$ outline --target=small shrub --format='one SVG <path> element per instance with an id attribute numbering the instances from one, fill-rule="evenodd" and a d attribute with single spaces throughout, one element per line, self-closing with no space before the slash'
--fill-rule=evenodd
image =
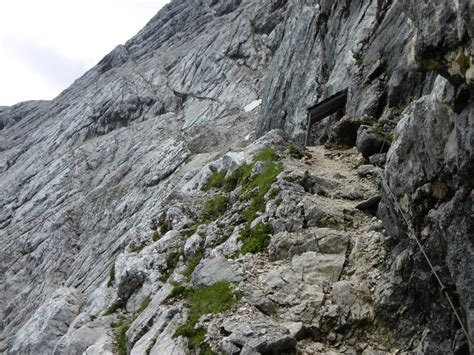
<path id="1" fill-rule="evenodd" d="M 196 231 L 199 225 L 200 224 L 196 224 L 188 228 L 181 231 L 181 235 L 186 239 L 187 239 L 193 235 Z"/>
<path id="2" fill-rule="evenodd" d="M 117 311 L 118 310 L 123 308 L 124 307 L 124 303 L 120 300 L 114 303 L 104 312 L 104 316 L 110 315 L 116 313 Z"/>
<path id="3" fill-rule="evenodd" d="M 117 341 L 118 351 L 119 355 L 127 355 L 127 340 L 126 333 L 129 328 L 129 324 L 125 323 L 120 326 L 116 341 Z"/>
<path id="4" fill-rule="evenodd" d="M 139 309 L 138 309 L 137 313 L 140 314 L 148 307 L 151 301 L 150 297 L 148 295 L 142 302 L 140 305 Z"/>
<path id="5" fill-rule="evenodd" d="M 183 249 L 179 249 L 168 254 L 166 260 L 166 271 L 162 278 L 160 279 L 163 281 L 167 280 L 168 278 L 172 273 L 176 267 L 179 261 L 179 259 L 183 253 Z"/>
<path id="6" fill-rule="evenodd" d="M 262 173 L 256 176 L 244 186 L 244 190 L 239 199 L 244 200 L 251 197 L 251 202 L 244 214 L 249 223 L 254 220 L 259 212 L 263 212 L 265 209 L 265 204 L 264 197 L 270 189 L 272 185 L 276 180 L 277 177 L 284 168 L 279 163 L 270 163 L 264 170 Z M 258 191 L 255 194 L 254 191 Z"/>
<path id="7" fill-rule="evenodd" d="M 151 351 L 157 340 L 157 336 L 155 336 L 151 339 L 150 343 L 147 348 L 145 352 L 146 355 L 148 355 L 152 352 Z"/>
<path id="8" fill-rule="evenodd" d="M 203 221 L 213 221 L 220 217 L 227 209 L 229 202 L 227 197 L 223 195 L 219 195 L 214 197 L 207 201 L 204 209 L 203 216 Z"/>
<path id="9" fill-rule="evenodd" d="M 143 250 L 146 246 L 147 245 L 146 241 L 143 241 L 143 242 L 130 250 L 130 252 L 135 253 L 135 252 L 138 253 Z"/>
<path id="10" fill-rule="evenodd" d="M 206 185 L 203 190 L 207 191 L 212 188 L 215 188 L 219 189 L 224 187 L 226 178 L 225 179 L 226 173 L 222 171 L 214 171 Z"/>
<path id="11" fill-rule="evenodd" d="M 188 292 L 187 288 L 176 282 L 172 282 L 173 288 L 169 297 L 172 298 L 183 298 L 186 294 L 187 290 Z"/>
<path id="12" fill-rule="evenodd" d="M 354 56 L 356 66 L 361 67 L 363 64 L 365 55 L 361 52 L 360 52 Z"/>
<path id="13" fill-rule="evenodd" d="M 401 115 L 403 112 L 405 108 L 403 107 L 400 106 L 396 107 L 393 111 L 394 115 L 397 117 L 401 116 Z"/>
<path id="14" fill-rule="evenodd" d="M 229 192 L 234 190 L 239 184 L 242 184 L 246 182 L 249 178 L 250 177 L 253 166 L 254 165 L 248 164 L 244 164 L 237 169 L 233 171 L 230 175 L 226 180 L 225 184 L 224 189 Z"/>
<path id="15" fill-rule="evenodd" d="M 196 253 L 188 262 L 186 269 L 183 273 L 183 277 L 184 275 L 188 280 L 190 279 L 192 274 L 196 267 L 202 259 L 204 255 L 204 249 L 200 248 Z"/>
<path id="16" fill-rule="evenodd" d="M 207 332 L 207 329 L 193 329 L 201 316 L 209 313 L 216 314 L 231 308 L 236 302 L 238 297 L 233 293 L 229 282 L 221 281 L 207 287 L 190 290 L 184 296 L 189 309 L 187 321 L 176 329 L 173 338 L 183 336 L 188 338 L 188 348 L 193 349 L 200 348 L 205 349 L 204 339 Z"/>
<path id="17" fill-rule="evenodd" d="M 273 188 L 269 191 L 268 196 L 268 198 L 271 199 L 275 198 L 281 191 L 281 189 L 279 188 Z"/>
<path id="18" fill-rule="evenodd" d="M 258 152 L 254 157 L 253 162 L 274 162 L 278 160 L 278 156 L 277 151 L 273 148 L 265 148 Z"/>
<path id="19" fill-rule="evenodd" d="M 159 222 L 158 226 L 161 234 L 162 235 L 166 234 L 169 230 L 169 227 L 167 223 L 166 222 L 166 218 L 163 216 L 162 216 L 159 221 Z"/>
<path id="20" fill-rule="evenodd" d="M 115 280 L 115 262 L 110 266 L 109 271 L 109 279 L 107 285 L 107 287 L 112 287 Z"/>
<path id="21" fill-rule="evenodd" d="M 277 206 L 282 205 L 280 204 L 284 201 L 283 200 L 282 198 L 277 198 L 275 202 Z"/>
<path id="22" fill-rule="evenodd" d="M 157 241 L 159 240 L 161 236 L 159 232 L 155 231 L 152 235 L 152 237 L 153 241 Z"/>
<path id="23" fill-rule="evenodd" d="M 248 223 L 242 231 L 239 239 L 243 241 L 243 245 L 241 249 L 241 254 L 252 253 L 256 253 L 265 251 L 269 244 L 271 239 L 270 235 L 273 231 L 270 225 L 262 223 L 259 223 L 253 230 Z"/>
<path id="24" fill-rule="evenodd" d="M 304 155 L 302 153 L 297 147 L 294 143 L 290 142 L 287 147 L 291 156 L 297 159 L 299 159 L 303 158 Z"/>
<path id="25" fill-rule="evenodd" d="M 344 143 L 338 142 L 332 142 L 334 143 L 329 143 L 325 144 L 325 148 L 331 151 L 342 151 L 351 149 L 351 146 L 348 145 Z"/>

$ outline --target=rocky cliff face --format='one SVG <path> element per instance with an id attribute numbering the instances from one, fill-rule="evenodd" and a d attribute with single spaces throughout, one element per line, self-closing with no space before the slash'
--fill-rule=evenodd
<path id="1" fill-rule="evenodd" d="M 192 352 L 259 353 L 389 352 L 468 353 L 468 344 L 415 244 L 407 237 L 407 228 L 387 190 L 381 188 L 382 201 L 378 213 L 382 223 L 362 211 L 377 209 L 378 198 L 358 207 L 363 200 L 378 194 L 377 169 L 363 163 L 356 150 L 333 151 L 355 145 L 372 164 L 384 166 L 383 174 L 451 293 L 472 337 L 474 317 L 472 174 L 473 170 L 473 40 L 470 1 L 365 1 L 239 0 L 211 1 L 174 0 L 157 14 L 133 39 L 118 47 L 53 101 L 33 101 L 0 108 L 0 236 L 1 244 L 0 351 L 10 354 L 91 353 L 176 354 Z M 306 130 L 306 108 L 346 87 L 349 91 L 345 117 L 336 122 L 332 116 L 319 123 L 312 140 L 332 149 L 312 148 L 305 152 L 300 146 Z"/>

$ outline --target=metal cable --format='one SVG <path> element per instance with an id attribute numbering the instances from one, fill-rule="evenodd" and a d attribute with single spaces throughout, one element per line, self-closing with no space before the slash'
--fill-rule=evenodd
<path id="1" fill-rule="evenodd" d="M 447 289 L 438 274 L 425 251 L 421 243 L 417 237 L 414 230 L 404 212 L 401 208 L 394 194 L 390 188 L 380 167 L 378 167 L 380 177 L 385 189 L 389 194 L 394 203 L 396 209 L 403 219 L 408 229 L 409 238 L 414 240 L 418 246 L 430 268 L 441 288 L 442 293 L 445 295 L 469 343 L 469 347 L 472 348 L 473 343 L 471 338 L 451 298 L 448 293 Z"/>

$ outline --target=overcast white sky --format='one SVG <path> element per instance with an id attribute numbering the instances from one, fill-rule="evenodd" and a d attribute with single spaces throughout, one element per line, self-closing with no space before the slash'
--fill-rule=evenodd
<path id="1" fill-rule="evenodd" d="M 141 29 L 169 0 L 0 0 L 0 105 L 12 105 L 18 102 L 33 99 L 52 99 L 94 65 L 117 45 L 124 43 Z"/>

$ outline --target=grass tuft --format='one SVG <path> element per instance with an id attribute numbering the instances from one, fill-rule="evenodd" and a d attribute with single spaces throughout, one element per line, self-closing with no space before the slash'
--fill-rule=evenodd
<path id="1" fill-rule="evenodd" d="M 211 222 L 215 220 L 221 216 L 227 209 L 229 202 L 228 197 L 223 195 L 219 195 L 212 198 L 207 201 L 203 213 L 203 220 Z"/>
<path id="2" fill-rule="evenodd" d="M 120 300 L 114 303 L 104 312 L 104 316 L 105 316 L 111 315 L 117 312 L 117 310 L 125 308 L 124 307 L 124 303 Z"/>
<path id="3" fill-rule="evenodd" d="M 125 323 L 120 326 L 119 331 L 117 335 L 117 341 L 118 351 L 119 355 L 127 355 L 127 340 L 126 333 L 129 328 L 129 323 Z"/>
<path id="4" fill-rule="evenodd" d="M 274 162 L 278 160 L 278 155 L 277 151 L 273 148 L 265 148 L 260 151 L 254 156 L 253 162 Z"/>
<path id="5" fill-rule="evenodd" d="M 204 256 L 204 249 L 200 248 L 196 253 L 189 261 L 187 265 L 186 269 L 183 273 L 183 277 L 184 275 L 189 281 L 190 279 L 192 274 L 195 269 Z"/>
<path id="6" fill-rule="evenodd" d="M 137 312 L 139 314 L 140 314 L 148 307 L 151 301 L 150 297 L 148 295 L 141 303 L 139 308 Z"/>
<path id="7" fill-rule="evenodd" d="M 166 271 L 164 275 L 162 276 L 161 281 L 166 281 L 173 272 L 175 269 L 183 252 L 182 248 L 178 250 L 176 250 L 168 254 L 166 260 Z"/>
<path id="8" fill-rule="evenodd" d="M 242 254 L 252 253 L 256 253 L 265 251 L 269 244 L 271 239 L 270 236 L 273 231 L 271 225 L 260 223 L 253 229 L 247 224 L 241 232 L 239 239 L 243 241 L 243 245 L 241 249 Z"/>
<path id="9" fill-rule="evenodd" d="M 109 279 L 107 285 L 107 287 L 112 287 L 114 283 L 115 279 L 115 262 L 110 266 L 109 271 Z"/>

